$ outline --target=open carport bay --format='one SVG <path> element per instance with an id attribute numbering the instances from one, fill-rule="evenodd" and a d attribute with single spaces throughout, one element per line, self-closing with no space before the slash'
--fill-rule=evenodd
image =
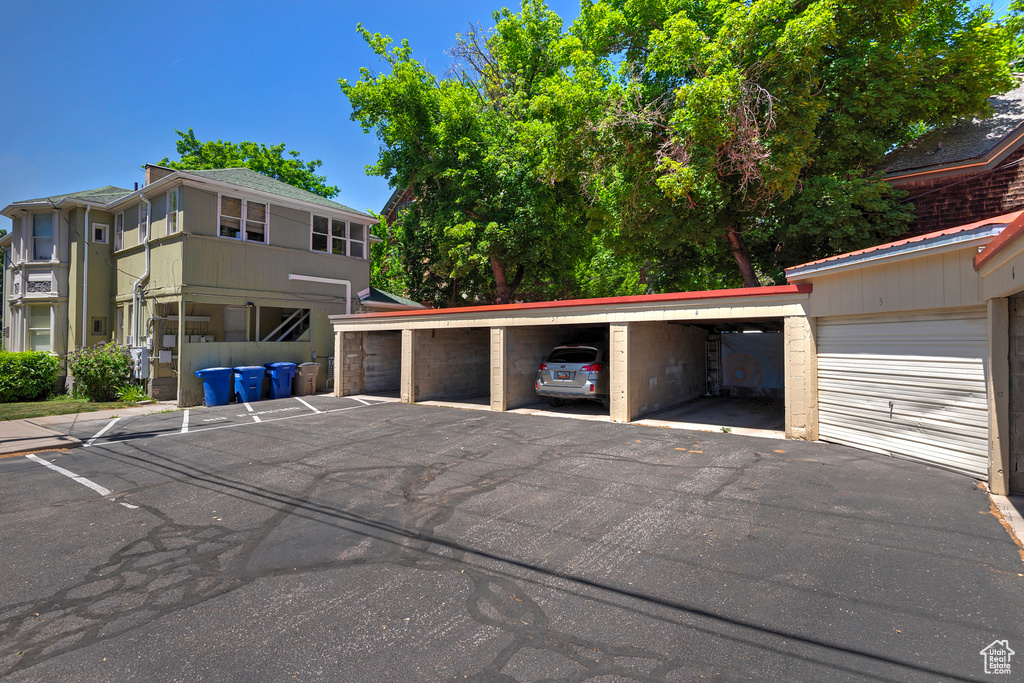
<path id="1" fill-rule="evenodd" d="M 348 395 L 366 395 L 397 396 L 400 390 L 402 337 L 401 331 L 369 331 L 365 332 L 344 332 L 343 365 L 343 394 Z"/>

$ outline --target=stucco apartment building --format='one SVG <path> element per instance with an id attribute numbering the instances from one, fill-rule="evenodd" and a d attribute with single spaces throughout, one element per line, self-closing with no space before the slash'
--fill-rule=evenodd
<path id="1" fill-rule="evenodd" d="M 148 360 L 143 364 L 150 394 L 186 406 L 202 403 L 202 386 L 193 371 L 204 367 L 314 360 L 324 366 L 317 381 L 321 389 L 328 385 L 328 360 L 333 351 L 333 334 L 327 316 L 361 310 L 359 294 L 369 291 L 370 215 L 243 168 L 179 171 L 147 165 L 145 186 L 135 190 L 110 186 L 86 191 L 14 202 L 0 212 L 13 221 L 13 230 L 0 241 L 4 257 L 3 346 L 9 350 L 45 350 L 59 354 L 111 340 L 147 349 Z"/>

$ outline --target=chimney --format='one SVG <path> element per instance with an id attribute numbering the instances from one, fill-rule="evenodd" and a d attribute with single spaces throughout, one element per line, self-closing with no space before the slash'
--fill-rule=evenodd
<path id="1" fill-rule="evenodd" d="M 175 172 L 173 171 L 175 170 L 152 164 L 147 164 L 145 167 L 145 186 L 148 186 L 154 182 Z"/>

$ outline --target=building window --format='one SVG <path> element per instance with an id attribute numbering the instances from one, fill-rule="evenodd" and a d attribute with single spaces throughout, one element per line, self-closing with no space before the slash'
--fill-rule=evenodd
<path id="1" fill-rule="evenodd" d="M 367 230 L 365 225 L 354 223 L 348 223 L 342 220 L 312 215 L 311 250 L 362 259 L 365 258 L 365 245 Z"/>
<path id="2" fill-rule="evenodd" d="M 138 229 L 139 231 L 139 244 L 142 244 L 146 242 L 148 238 L 148 206 L 145 202 L 139 205 L 138 213 L 139 217 Z"/>
<path id="3" fill-rule="evenodd" d="M 106 317 L 94 317 L 91 319 L 92 327 L 92 335 L 102 335 L 106 334 Z"/>
<path id="4" fill-rule="evenodd" d="M 49 213 L 45 214 L 34 214 L 32 226 L 32 260 L 38 261 L 51 260 L 53 253 L 53 214 Z"/>
<path id="5" fill-rule="evenodd" d="M 92 226 L 92 241 L 95 243 L 106 244 L 108 240 L 108 232 L 109 226 L 105 224 L 94 223 Z"/>
<path id="6" fill-rule="evenodd" d="M 220 221 L 219 234 L 223 237 L 267 244 L 268 204 L 222 195 L 220 199 Z"/>
<path id="7" fill-rule="evenodd" d="M 175 188 L 167 192 L 167 205 L 166 228 L 166 234 L 169 235 L 175 234 L 178 230 L 179 189 Z"/>
<path id="8" fill-rule="evenodd" d="M 51 351 L 51 332 L 50 305 L 34 305 L 28 307 L 28 349 L 34 351 Z"/>
<path id="9" fill-rule="evenodd" d="M 114 250 L 116 251 L 123 248 L 124 224 L 124 213 L 120 212 L 115 216 L 114 239 Z"/>

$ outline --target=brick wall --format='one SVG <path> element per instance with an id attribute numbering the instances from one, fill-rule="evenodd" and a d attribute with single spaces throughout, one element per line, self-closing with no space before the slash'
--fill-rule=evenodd
<path id="1" fill-rule="evenodd" d="M 343 396 L 363 393 L 363 350 L 364 332 L 344 332 L 343 385 Z"/>
<path id="2" fill-rule="evenodd" d="M 449 329 L 419 330 L 415 331 L 414 391 L 415 401 L 419 401 L 488 395 L 490 388 L 490 362 L 489 328 L 472 328 L 468 329 Z"/>
<path id="3" fill-rule="evenodd" d="M 504 385 L 505 395 L 505 409 L 511 409 L 544 400 L 535 395 L 535 380 L 538 366 L 547 356 L 566 336 L 566 330 L 559 326 L 540 326 L 536 327 L 505 327 Z"/>
<path id="4" fill-rule="evenodd" d="M 657 322 L 638 322 L 612 326 L 611 334 L 612 342 L 612 419 L 616 421 L 629 421 L 647 413 L 658 411 L 703 395 L 706 387 L 706 361 L 705 342 L 708 332 L 698 327 Z"/>
<path id="5" fill-rule="evenodd" d="M 1024 163 L 992 172 L 946 177 L 898 184 L 898 188 L 909 192 L 908 198 L 914 205 L 917 217 L 908 234 L 917 235 L 954 227 L 986 218 L 1024 209 Z M 1000 163 L 1001 167 L 1024 158 L 1024 146 Z"/>
<path id="6" fill-rule="evenodd" d="M 384 392 L 397 391 L 400 385 L 401 365 L 401 331 L 392 332 L 369 332 L 363 333 L 363 339 L 362 392 Z"/>
<path id="7" fill-rule="evenodd" d="M 1024 493 L 1024 295 L 1017 295 L 1008 298 L 1009 316 L 1009 370 L 1010 374 L 1009 409 L 1009 483 L 1011 492 Z"/>
<path id="8" fill-rule="evenodd" d="M 814 319 L 801 316 L 785 317 L 784 329 L 785 385 L 786 437 L 795 439 L 818 440 L 817 398 L 817 358 L 815 324 Z"/>

